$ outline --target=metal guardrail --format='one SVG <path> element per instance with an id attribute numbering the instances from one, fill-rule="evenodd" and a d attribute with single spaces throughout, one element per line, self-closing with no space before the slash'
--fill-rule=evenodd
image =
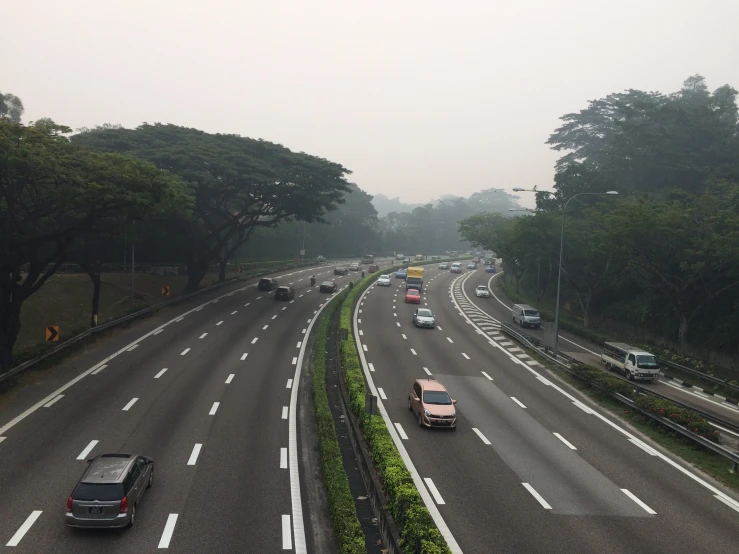
<path id="1" fill-rule="evenodd" d="M 45 352 L 33 358 L 22 363 L 0 375 L 0 382 L 5 380 L 62 351 L 82 340 L 97 333 L 101 332 L 142 316 L 156 311 L 161 308 L 192 298 L 209 291 L 238 282 L 294 267 L 302 267 L 314 265 L 330 265 L 330 262 L 320 263 L 312 262 L 303 264 L 296 263 L 275 268 L 272 268 L 268 271 L 246 275 L 229 279 L 221 283 L 217 283 L 190 293 L 162 302 L 153 305 L 122 317 L 114 319 L 104 324 L 89 329 L 80 333 Z"/>
<path id="2" fill-rule="evenodd" d="M 703 380 L 714 383 L 734 392 L 739 393 L 739 387 L 719 378 L 707 374 L 682 365 L 663 358 L 657 357 L 659 363 L 680 371 L 693 375 Z"/>
<path id="3" fill-rule="evenodd" d="M 733 470 L 737 471 L 739 464 L 739 452 L 735 452 L 706 439 L 682 426 L 645 409 L 621 394 L 606 390 L 594 383 L 588 381 L 589 385 L 594 386 L 615 399 L 639 411 L 644 415 L 664 425 L 691 440 L 717 453 L 733 462 Z M 566 355 L 558 354 L 557 358 L 553 357 L 549 347 L 540 348 L 534 343 L 543 344 L 539 340 L 521 333 L 506 324 L 501 324 L 501 331 L 517 340 L 522 344 L 529 347 L 578 379 L 584 380 L 582 376 L 575 372 L 564 362 L 558 358 L 564 358 L 576 365 L 585 365 L 580 362 Z M 693 408 L 682 405 L 682 407 L 689 409 L 706 417 L 703 413 Z M 639 394 L 645 394 L 643 389 L 639 389 Z M 721 422 L 725 425 L 734 426 L 727 422 Z M 667 399 L 674 403 L 680 405 L 671 399 Z M 714 416 L 709 417 L 714 420 Z"/>

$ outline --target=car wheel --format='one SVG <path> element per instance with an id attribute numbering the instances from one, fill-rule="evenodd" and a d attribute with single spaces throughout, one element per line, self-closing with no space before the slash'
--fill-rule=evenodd
<path id="1" fill-rule="evenodd" d="M 418 418 L 418 423 L 419 427 L 423 427 L 423 417 L 421 413 L 419 413 Z"/>
<path id="2" fill-rule="evenodd" d="M 154 474 L 154 470 L 152 469 L 149 480 L 148 479 L 147 489 L 149 489 L 152 487 L 153 483 Z"/>
<path id="3" fill-rule="evenodd" d="M 136 513 L 136 506 L 134 503 L 131 508 L 131 515 L 127 526 L 129 527 L 129 528 L 134 526 Z"/>

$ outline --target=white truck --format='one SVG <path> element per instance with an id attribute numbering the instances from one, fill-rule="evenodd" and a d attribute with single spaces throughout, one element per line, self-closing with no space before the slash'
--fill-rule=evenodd
<path id="1" fill-rule="evenodd" d="M 654 355 L 650 353 L 624 343 L 612 342 L 605 342 L 600 359 L 605 363 L 607 370 L 617 370 L 622 372 L 628 380 L 639 380 L 652 381 L 656 379 L 660 373 L 658 361 Z"/>

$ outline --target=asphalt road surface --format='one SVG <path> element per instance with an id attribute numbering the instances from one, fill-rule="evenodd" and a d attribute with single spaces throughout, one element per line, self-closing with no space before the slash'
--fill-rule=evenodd
<path id="1" fill-rule="evenodd" d="M 471 277 L 428 268 L 422 306 L 436 313 L 436 330 L 414 328 L 411 317 L 416 305 L 404 304 L 403 281 L 394 279 L 391 287 L 372 287 L 361 299 L 354 315 L 366 375 L 402 455 L 407 455 L 414 477 L 435 519 L 455 552 L 476 553 L 504 552 L 517 553 L 736 553 L 739 549 L 739 501 L 728 490 L 692 469 L 603 411 L 543 368 L 497 331 L 491 317 L 478 312 L 474 320 L 460 309 L 461 303 L 470 304 L 462 291 L 462 282 Z M 408 408 L 408 393 L 415 378 L 433 378 L 445 384 L 457 402 L 458 430 L 421 429 Z"/>
<path id="2" fill-rule="evenodd" d="M 655 382 L 638 382 L 639 386 L 700 410 L 717 418 L 739 426 L 739 407 L 694 390 L 684 387 L 665 379 L 659 379 Z M 511 325 L 511 310 L 513 303 L 501 294 L 496 281 L 502 277 L 501 273 L 489 274 L 480 269 L 464 280 L 464 291 L 472 304 L 496 320 Z M 560 332 L 559 348 L 560 352 L 567 354 L 606 371 L 605 366 L 600 360 L 600 347 L 592 344 L 568 332 Z M 554 336 L 553 323 L 544 321 L 540 330 L 532 329 L 520 329 L 526 334 L 536 337 L 548 346 L 552 346 Z M 493 294 L 492 298 L 477 298 L 474 293 L 478 285 L 487 285 Z M 721 428 L 722 432 L 727 434 L 734 440 L 739 439 L 739 434 L 729 429 Z"/>
<path id="3" fill-rule="evenodd" d="M 299 376 L 307 329 L 329 296 L 318 292 L 320 281 L 333 278 L 333 265 L 281 272 L 277 282 L 296 288 L 295 301 L 275 301 L 273 294 L 239 282 L 184 307 L 167 310 L 166 321 L 144 320 L 117 339 L 104 342 L 82 356 L 86 365 L 57 376 L 51 369 L 43 380 L 6 398 L 0 416 L 0 547 L 28 553 L 109 553 L 150 552 L 160 549 L 190 553 L 306 551 L 303 509 L 298 459 L 295 381 Z M 109 531 L 68 529 L 63 521 L 67 498 L 86 466 L 86 459 L 105 452 L 136 452 L 155 459 L 154 486 L 140 503 L 134 528 Z M 353 272 L 335 279 L 341 288 L 357 277 Z M 317 286 L 309 287 L 310 274 L 317 275 Z"/>

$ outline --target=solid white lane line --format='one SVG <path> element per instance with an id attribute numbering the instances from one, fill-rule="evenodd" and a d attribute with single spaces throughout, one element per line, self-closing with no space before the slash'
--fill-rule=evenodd
<path id="1" fill-rule="evenodd" d="M 523 403 L 516 398 L 515 397 L 511 397 L 512 400 L 520 406 L 520 407 L 525 409 L 526 407 Z"/>
<path id="2" fill-rule="evenodd" d="M 130 352 L 138 348 L 139 344 L 136 344 L 134 345 L 128 349 L 127 348 L 127 352 Z"/>
<path id="3" fill-rule="evenodd" d="M 92 375 L 96 375 L 102 371 L 106 368 L 107 368 L 107 364 L 105 364 L 103 365 L 91 372 Z"/>
<path id="4" fill-rule="evenodd" d="M 34 510 L 28 517 L 25 521 L 12 537 L 8 543 L 5 545 L 11 547 L 17 546 L 35 522 L 40 516 L 43 512 L 40 510 Z"/>
<path id="5" fill-rule="evenodd" d="M 625 494 L 641 507 L 648 513 L 652 515 L 656 515 L 656 512 L 648 506 L 627 489 L 621 489 Z"/>
<path id="6" fill-rule="evenodd" d="M 61 394 L 60 394 L 43 406 L 46 408 L 47 408 L 51 407 L 54 404 L 60 400 L 65 396 Z"/>
<path id="7" fill-rule="evenodd" d="M 448 341 L 448 342 L 453 343 L 453 341 L 450 337 L 446 337 Z"/>
<path id="8" fill-rule="evenodd" d="M 209 415 L 215 415 L 217 411 L 220 404 L 220 402 L 214 402 L 209 412 Z"/>
<path id="9" fill-rule="evenodd" d="M 552 508 L 536 490 L 528 483 L 522 483 L 522 484 L 542 506 L 546 509 L 550 510 Z"/>
<path id="10" fill-rule="evenodd" d="M 264 325 L 262 329 L 262 330 L 266 330 L 269 326 L 270 325 Z"/>
<path id="11" fill-rule="evenodd" d="M 180 355 L 183 356 L 187 354 L 190 350 L 190 348 L 186 348 L 186 349 L 182 351 Z"/>
<path id="12" fill-rule="evenodd" d="M 462 356 L 467 359 L 469 360 L 470 358 L 466 353 L 462 353 Z"/>
<path id="13" fill-rule="evenodd" d="M 417 353 L 412 347 L 410 350 L 413 355 L 417 355 Z"/>
<path id="14" fill-rule="evenodd" d="M 216 326 L 220 326 L 223 322 L 222 320 L 217 323 L 216 322 Z"/>
<path id="15" fill-rule="evenodd" d="M 155 379 L 159 379 L 168 369 L 169 368 L 162 368 L 154 377 Z"/>
<path id="16" fill-rule="evenodd" d="M 283 550 L 288 550 L 292 549 L 292 533 L 290 523 L 290 515 L 282 515 L 282 546 Z"/>
<path id="17" fill-rule="evenodd" d="M 171 512 L 168 516 L 163 532 L 158 545 L 158 549 L 168 549 L 176 524 L 179 515 Z"/>
<path id="18" fill-rule="evenodd" d="M 481 439 L 483 443 L 487 445 L 491 445 L 491 442 L 476 428 L 472 428 L 473 432 Z"/>
<path id="19" fill-rule="evenodd" d="M 433 482 L 431 478 L 424 478 L 424 481 L 437 504 L 442 505 L 446 503 L 441 496 L 437 488 Z"/>
<path id="20" fill-rule="evenodd" d="M 288 419 L 288 416 L 289 410 L 288 406 L 283 406 L 282 409 L 282 414 L 281 419 Z"/>
<path id="21" fill-rule="evenodd" d="M 153 332 L 153 335 L 157 335 L 163 332 L 164 329 L 162 328 L 160 329 L 159 329 Z"/>
<path id="22" fill-rule="evenodd" d="M 405 334 L 401 334 L 402 338 L 405 340 L 407 340 L 407 336 Z"/>
<path id="23" fill-rule="evenodd" d="M 717 494 L 714 497 L 732 509 L 738 512 L 739 512 L 739 503 L 727 497 L 721 496 Z"/>
<path id="24" fill-rule="evenodd" d="M 132 406 L 138 401 L 138 398 L 134 397 L 136 398 L 132 398 L 122 409 L 122 411 L 129 411 Z"/>
<path id="25" fill-rule="evenodd" d="M 288 379 L 287 381 L 286 388 L 290 388 L 292 387 L 293 379 Z"/>
<path id="26" fill-rule="evenodd" d="M 656 456 L 658 455 L 656 451 L 646 444 L 639 440 L 630 438 L 629 441 L 630 442 L 644 451 L 651 456 Z"/>
<path id="27" fill-rule="evenodd" d="M 204 333 L 198 338 L 201 339 L 205 338 L 208 334 L 209 333 L 207 333 L 208 332 Z"/>
<path id="28" fill-rule="evenodd" d="M 400 423 L 394 423 L 395 428 L 396 428 L 398 433 L 403 440 L 408 440 L 408 437 L 401 425 Z"/>
<path id="29" fill-rule="evenodd" d="M 378 387 L 378 393 L 380 397 L 384 400 L 387 400 L 387 398 L 383 389 Z"/>
<path id="30" fill-rule="evenodd" d="M 255 337 L 251 342 L 251 344 L 254 344 L 258 341 L 258 337 Z"/>
<path id="31" fill-rule="evenodd" d="M 590 408 L 578 401 L 573 401 L 574 405 L 588 414 L 593 414 L 593 412 Z"/>
<path id="32" fill-rule="evenodd" d="M 287 469 L 288 465 L 287 456 L 287 448 L 280 448 L 280 468 L 283 469 Z"/>
<path id="33" fill-rule="evenodd" d="M 244 355 L 243 353 L 240 359 L 242 361 L 246 360 L 246 359 L 248 355 L 248 353 L 244 353 Z"/>
<path id="34" fill-rule="evenodd" d="M 292 365 L 296 365 L 297 361 L 297 357 L 293 357 L 292 364 Z"/>
<path id="35" fill-rule="evenodd" d="M 188 460 L 187 465 L 191 465 L 189 466 L 195 465 L 200 452 L 202 447 L 202 443 L 196 443 Z"/>
<path id="36" fill-rule="evenodd" d="M 235 374 L 229 374 L 225 382 L 225 384 L 230 384 L 235 376 Z"/>
<path id="37" fill-rule="evenodd" d="M 432 374 L 430 370 L 426 367 L 423 367 L 423 369 L 426 373 L 427 375 L 431 376 Z"/>
<path id="38" fill-rule="evenodd" d="M 184 318 L 185 317 L 180 317 L 176 319 L 175 318 L 175 322 L 181 322 Z"/>
<path id="39" fill-rule="evenodd" d="M 577 450 L 577 448 L 568 441 L 560 434 L 556 432 L 552 433 L 559 439 L 567 446 L 571 449 L 573 450 Z"/>
<path id="40" fill-rule="evenodd" d="M 374 372 L 375 370 L 375 369 L 372 363 L 367 364 L 369 365 L 370 371 Z"/>
<path id="41" fill-rule="evenodd" d="M 79 460 L 84 460 L 99 442 L 99 440 L 92 440 L 78 456 L 76 459 Z"/>

